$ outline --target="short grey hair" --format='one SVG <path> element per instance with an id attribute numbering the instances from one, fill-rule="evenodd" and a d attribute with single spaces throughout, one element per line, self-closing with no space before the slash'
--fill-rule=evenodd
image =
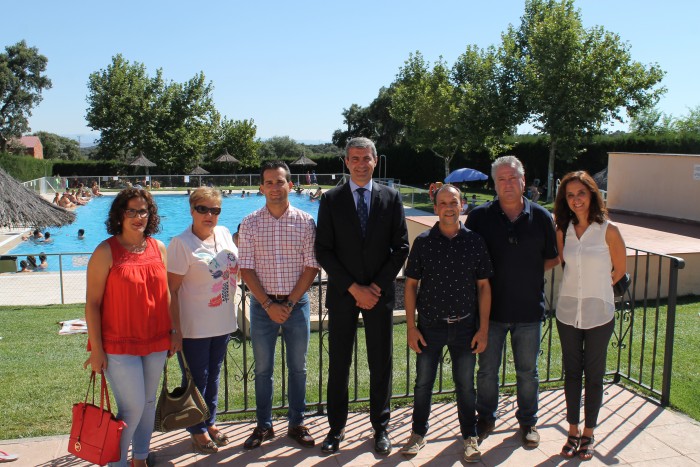
<path id="1" fill-rule="evenodd" d="M 498 158 L 494 161 L 491 167 L 491 173 L 492 179 L 496 180 L 496 172 L 499 167 L 506 165 L 513 167 L 518 173 L 522 177 L 524 177 L 524 168 L 522 162 L 516 157 L 512 155 L 507 155 Z"/>
<path id="2" fill-rule="evenodd" d="M 346 144 L 345 151 L 345 157 L 347 160 L 350 148 L 370 148 L 374 159 L 377 159 L 377 151 L 374 142 L 368 138 L 364 137 L 353 137 L 348 140 Z"/>

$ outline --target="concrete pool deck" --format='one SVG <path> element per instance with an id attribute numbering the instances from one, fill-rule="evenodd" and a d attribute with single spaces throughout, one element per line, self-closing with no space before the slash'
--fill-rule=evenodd
<path id="1" fill-rule="evenodd" d="M 306 422 L 318 445 L 313 448 L 301 448 L 287 436 L 286 420 L 273 421 L 276 437 L 254 450 L 247 451 L 241 446 L 255 426 L 255 422 L 223 422 L 217 423 L 232 441 L 216 454 L 206 456 L 193 453 L 188 435 L 184 430 L 154 434 L 151 445 L 156 466 L 188 466 L 247 465 L 280 467 L 315 466 L 423 466 L 436 467 L 465 465 L 461 459 L 463 449 L 455 403 L 433 404 L 426 447 L 414 458 L 406 458 L 398 452 L 408 438 L 411 430 L 411 407 L 393 409 L 389 430 L 395 448 L 389 456 L 380 456 L 373 451 L 372 434 L 367 413 L 350 413 L 346 429 L 346 437 L 337 454 L 323 455 L 319 446 L 328 429 L 326 416 L 308 416 Z M 700 423 L 680 413 L 660 407 L 655 403 L 618 385 L 607 385 L 604 392 L 604 403 L 599 417 L 594 458 L 582 465 L 593 466 L 607 465 L 628 466 L 700 466 Z M 515 413 L 517 405 L 514 396 L 503 396 L 499 404 L 499 421 L 494 432 L 481 443 L 482 460 L 473 466 L 514 466 L 579 465 L 582 461 L 564 459 L 558 455 L 565 440 L 568 426 L 565 421 L 565 401 L 563 389 L 541 391 L 538 428 L 542 440 L 538 448 L 524 448 L 520 441 Z M 24 466 L 81 466 L 90 465 L 67 453 L 68 435 L 0 441 L 0 450 L 20 455 L 19 460 L 9 465 Z"/>

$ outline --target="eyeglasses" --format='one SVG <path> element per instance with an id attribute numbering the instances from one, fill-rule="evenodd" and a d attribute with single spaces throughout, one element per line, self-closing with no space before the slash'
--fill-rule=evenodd
<path id="1" fill-rule="evenodd" d="M 210 213 L 214 216 L 218 216 L 221 212 L 221 208 L 219 207 L 208 207 L 200 205 L 196 205 L 198 206 L 194 206 L 194 209 L 197 213 L 205 215 L 205 214 Z"/>
<path id="2" fill-rule="evenodd" d="M 134 218 L 138 216 L 140 218 L 145 218 L 149 216 L 149 211 L 145 209 L 138 209 L 140 210 L 132 209 L 126 209 L 124 212 L 126 217 L 130 218 Z"/>

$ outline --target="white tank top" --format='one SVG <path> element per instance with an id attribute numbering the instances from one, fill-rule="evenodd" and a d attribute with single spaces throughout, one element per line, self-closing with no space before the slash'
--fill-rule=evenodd
<path id="1" fill-rule="evenodd" d="M 614 312 L 615 308 L 611 277 L 612 263 L 608 246 L 605 237 L 609 222 L 605 221 L 601 224 L 593 223 L 585 230 L 580 239 L 576 235 L 574 226 L 571 222 L 567 229 L 563 254 L 565 266 L 556 309 L 556 318 L 563 323 L 581 329 L 588 329 L 600 326 L 607 323 L 614 318 Z"/>

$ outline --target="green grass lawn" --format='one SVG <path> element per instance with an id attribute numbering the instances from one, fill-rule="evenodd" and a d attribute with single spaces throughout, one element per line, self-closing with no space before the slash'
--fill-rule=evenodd
<path id="1" fill-rule="evenodd" d="M 68 433 L 72 404 L 85 397 L 89 373 L 81 367 L 86 358 L 86 335 L 58 336 L 58 321 L 83 317 L 83 305 L 56 305 L 36 307 L 0 307 L 0 314 L 5 325 L 0 334 L 0 415 L 0 440 Z M 679 298 L 677 311 L 671 396 L 671 406 L 700 421 L 700 351 L 700 296 Z M 655 333 L 662 341 L 665 330 L 665 307 L 661 304 L 657 318 L 655 309 L 647 310 L 646 314 L 639 308 L 635 311 L 634 340 L 632 345 L 620 350 L 624 355 L 622 372 L 641 379 L 647 386 L 653 374 L 655 387 L 660 388 L 663 357 L 663 344 L 654 350 L 651 343 Z M 219 406 L 233 411 L 252 410 L 255 406 L 252 372 L 252 351 L 249 344 L 233 343 L 229 346 L 228 376 L 222 380 Z M 415 355 L 405 348 L 405 324 L 394 327 L 394 394 L 408 395 L 412 390 L 415 373 Z M 311 412 L 319 399 L 319 370 L 323 376 L 321 394 L 325 399 L 325 378 L 327 374 L 327 353 L 319 348 L 319 334 L 312 333 L 308 359 L 307 401 Z M 540 379 L 556 381 L 561 378 L 561 358 L 558 336 L 554 325 L 549 334 L 545 334 L 544 349 L 551 338 L 552 353 L 544 352 L 540 359 Z M 365 349 L 363 331 L 358 329 L 359 352 L 358 387 L 350 386 L 351 399 L 356 392 L 361 399 L 368 396 L 368 370 L 364 361 Z M 278 345 L 275 406 L 283 405 L 280 376 L 281 349 Z M 442 379 L 436 382 L 436 390 L 452 388 L 450 366 L 445 364 Z M 171 388 L 177 384 L 179 371 L 174 359 L 170 359 Z M 618 350 L 611 345 L 609 352 L 609 370 L 615 370 Z M 512 358 L 508 358 L 506 364 L 506 383 L 514 382 Z M 252 418 L 252 413 L 237 415 L 224 415 L 220 419 Z M 641 337 L 643 333 L 647 340 L 642 360 Z M 247 353 L 248 368 L 243 368 L 243 348 Z M 651 371 L 651 358 L 656 360 L 655 372 Z M 320 370 L 318 362 L 321 355 L 325 362 Z M 546 385 L 561 387 L 561 381 Z M 249 393 L 244 398 L 244 386 Z M 229 385 L 227 393 L 223 380 Z"/>

